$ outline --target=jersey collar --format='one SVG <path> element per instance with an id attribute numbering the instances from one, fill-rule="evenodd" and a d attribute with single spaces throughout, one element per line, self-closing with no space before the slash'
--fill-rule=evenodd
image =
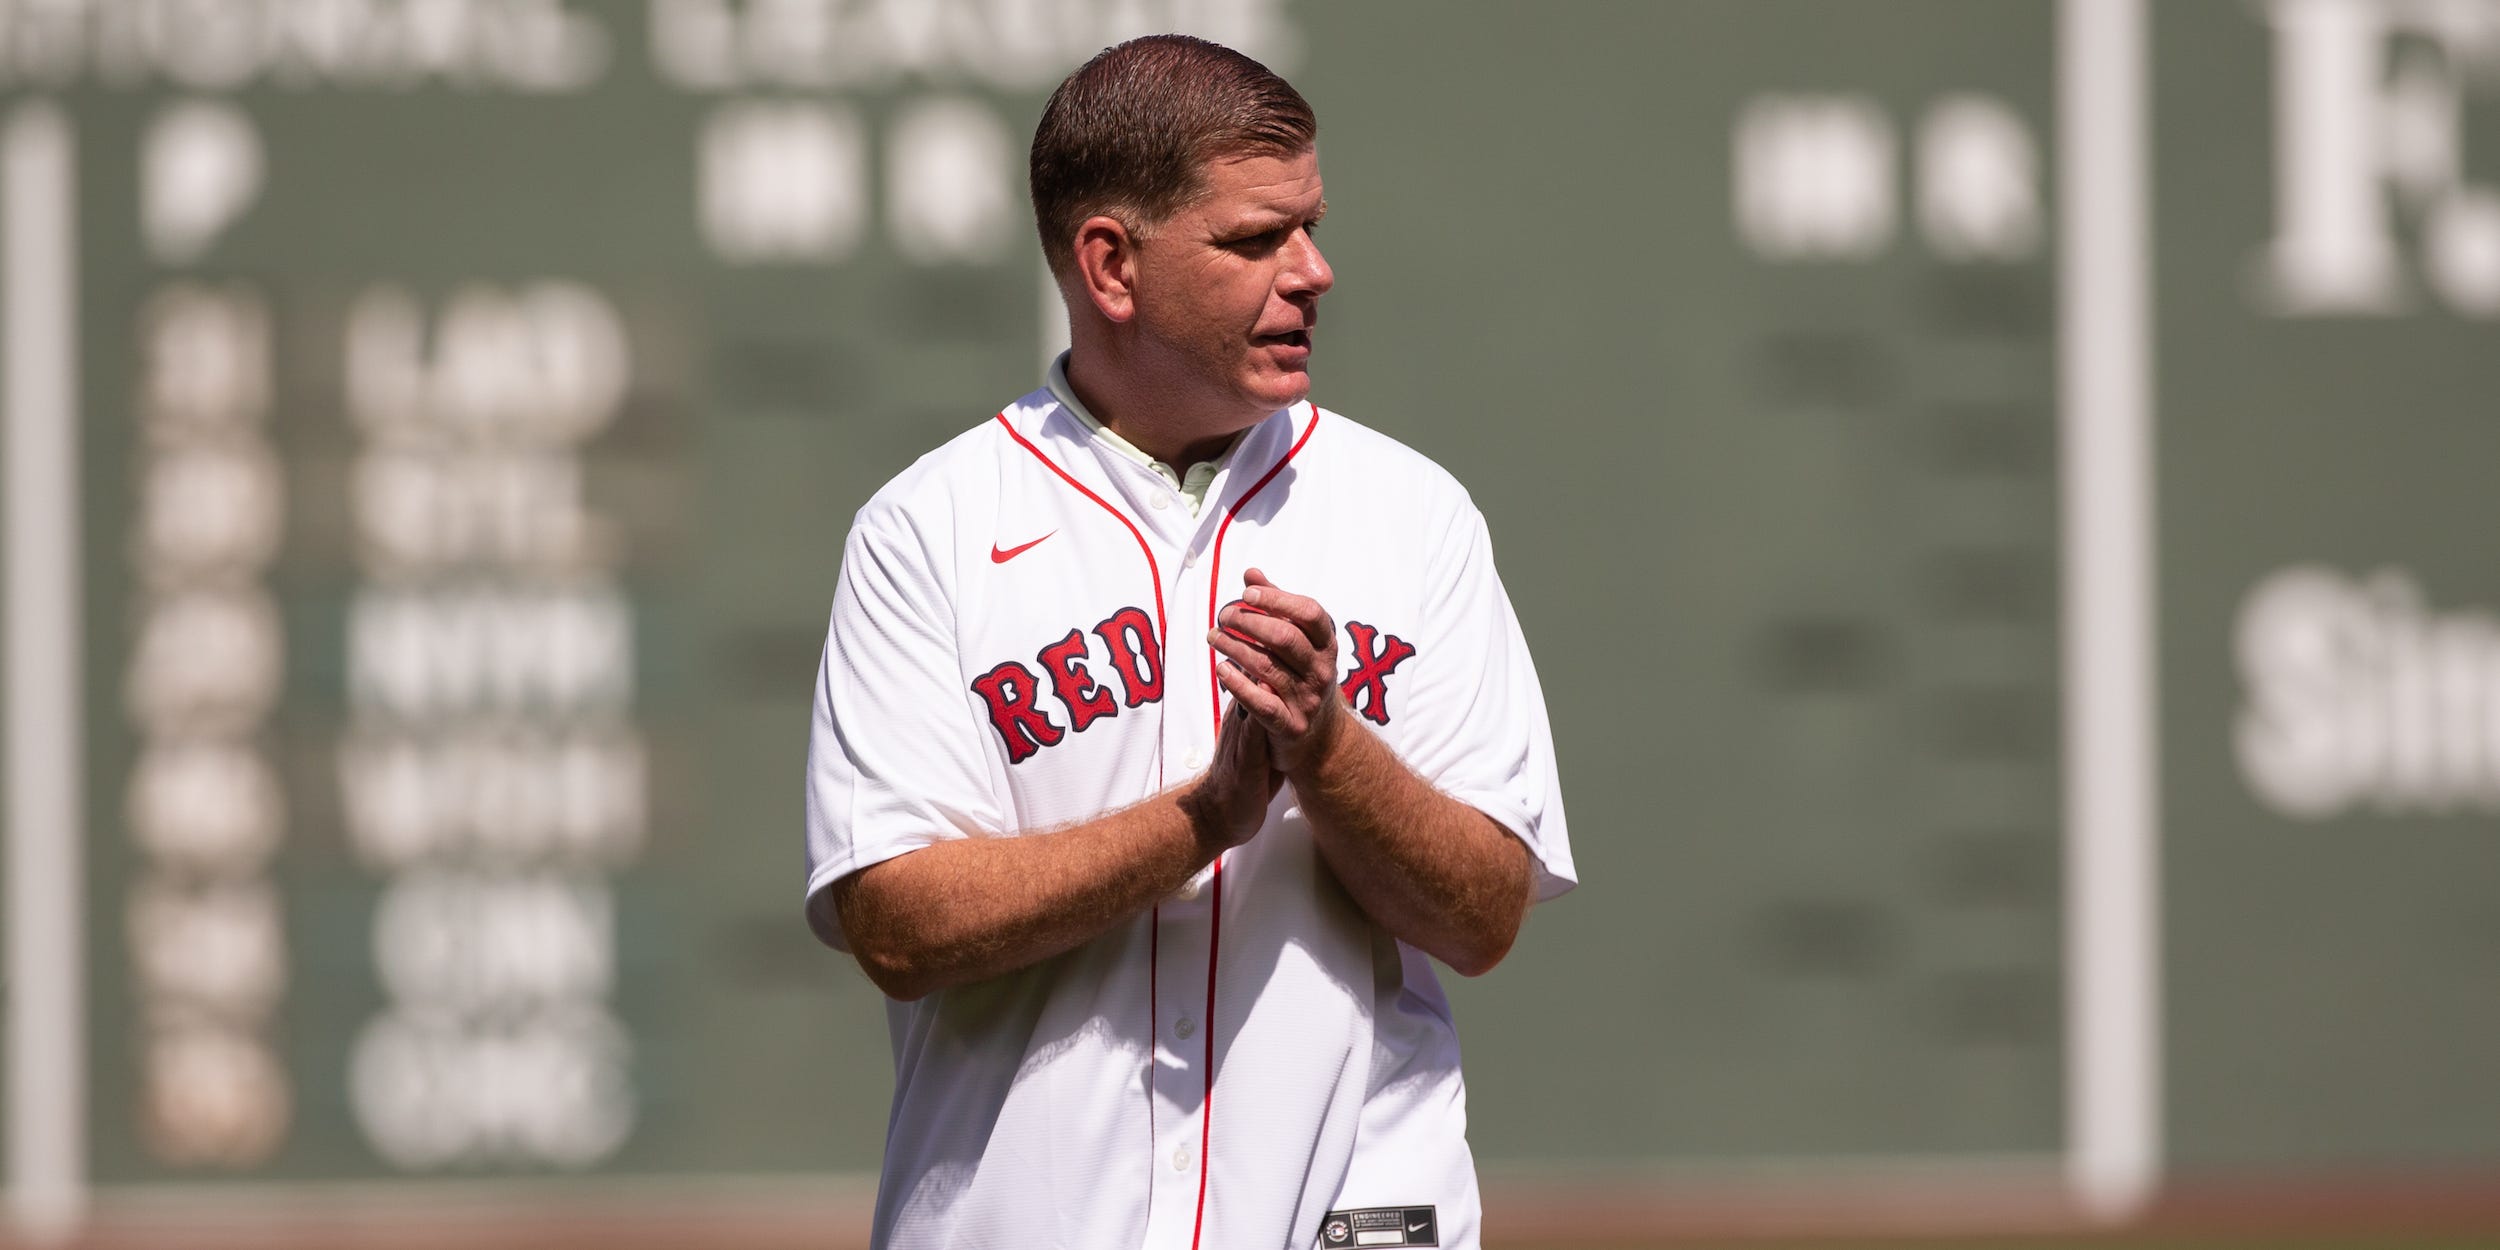
<path id="1" fill-rule="evenodd" d="M 1064 350 L 1055 357 L 1047 371 L 1047 388 L 1055 400 L 1078 420 L 1095 442 L 1127 460 L 1153 471 L 1178 493 L 1193 518 L 1202 512 L 1211 486 L 1244 443 L 1248 430 L 1235 437 L 1215 460 L 1198 462 L 1181 471 L 1145 452 L 1102 423 L 1083 403 L 1068 380 L 1066 369 L 1070 353 Z"/>

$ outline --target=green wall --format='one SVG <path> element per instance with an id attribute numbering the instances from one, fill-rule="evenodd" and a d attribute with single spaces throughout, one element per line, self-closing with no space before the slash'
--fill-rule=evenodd
<path id="1" fill-rule="evenodd" d="M 600 1173 L 627 1176 L 873 1171 L 890 1080 L 879 996 L 798 922 L 800 776 L 811 676 L 849 514 L 911 459 L 1033 385 L 1050 331 L 1021 190 L 1022 150 L 1047 87 L 1098 45 L 1175 22 L 1242 43 L 1287 71 L 1321 111 L 1332 264 L 1314 396 L 1448 465 L 1482 505 L 1550 698 L 1583 887 L 1537 914 L 1501 970 L 1452 988 L 1468 1050 L 1475 1149 L 1489 1167 L 2054 1158 L 2065 1133 L 2057 6 L 2049 0 L 1068 4 L 826 5 L 832 28 L 762 31 L 754 3 L 570 3 L 561 29 L 484 22 L 434 46 L 454 69 L 411 68 L 421 48 L 379 26 L 331 50 L 251 4 L 218 31 L 44 25 L 31 6 L 0 4 L 0 111 L 58 99 L 77 142 L 84 401 L 94 1175 L 101 1184 Z M 2272 286 L 2287 6 L 2183 0 L 2152 5 L 2149 83 L 2167 1152 L 2183 1172 L 2500 1162 L 2499 967 L 2500 587 L 2487 560 L 2500 253 L 2492 42 L 2479 27 L 2351 27 L 2362 88 L 2401 119 L 2356 141 L 2402 295 L 2384 308 L 2289 300 Z M 176 790 L 169 817 L 131 815 L 150 753 L 205 742 L 275 783 L 283 818 L 257 833 Z M 151 539 L 151 472 L 197 453 L 244 483 Z M 141 678 L 151 621 L 196 595 L 240 608 L 245 636 L 179 632 L 165 670 Z M 208 360 L 266 385 L 189 373 L 161 318 L 185 290 L 222 301 Z M 569 675 L 530 642 L 623 621 L 615 665 Z M 2251 626 L 2250 606 L 2290 568 L 2314 594 Z M 2305 811 L 2270 794 L 2339 767 L 2354 780 Z M 559 764 L 497 770 L 570 744 L 598 781 L 564 790 Z M 439 761 L 393 790 L 361 750 Z M 267 699 L 245 681 L 254 638 L 283 648 Z M 419 619 L 437 648 L 392 652 L 387 621 Z M 236 538 L 275 500 L 274 546 Z"/>

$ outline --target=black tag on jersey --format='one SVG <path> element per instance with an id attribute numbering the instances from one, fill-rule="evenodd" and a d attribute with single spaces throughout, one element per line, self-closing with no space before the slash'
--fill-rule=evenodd
<path id="1" fill-rule="evenodd" d="M 1318 1244 L 1321 1250 L 1361 1247 L 1439 1247 L 1436 1210 L 1433 1206 L 1374 1208 L 1329 1212 L 1324 1219 Z"/>

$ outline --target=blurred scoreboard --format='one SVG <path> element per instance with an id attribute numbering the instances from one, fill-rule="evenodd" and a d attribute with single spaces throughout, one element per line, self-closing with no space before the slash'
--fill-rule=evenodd
<path id="1" fill-rule="evenodd" d="M 1573 5 L 1574 23 L 1488 6 L 1481 21 L 1446 23 L 1379 109 L 1352 108 L 1317 71 L 1343 39 L 1389 56 L 1400 15 L 1311 44 L 1321 108 L 1358 119 L 1324 135 L 1348 375 L 1321 400 L 1384 424 L 1454 467 L 1486 510 L 1555 710 L 1582 891 L 1537 912 L 1503 970 L 1454 991 L 1470 1066 L 1471 1137 L 1487 1160 L 1865 1161 L 1904 1158 L 2050 1161 L 2061 1145 L 2056 395 L 2051 4 Z M 1433 124 L 1370 122 L 1392 93 Z"/>
<path id="2" fill-rule="evenodd" d="M 90 1175 L 98 1187 L 471 1177 L 804 1175 L 874 1171 L 891 1079 L 882 999 L 800 923 L 800 779 L 811 684 L 847 519 L 895 471 L 1032 386 L 1062 328 L 1031 235 L 1022 154 L 1048 88 L 1101 45 L 1151 29 L 1188 28 L 1267 59 L 1320 109 L 1334 266 L 1314 396 L 1450 466 L 1484 508 L 1550 698 L 1584 886 L 1538 913 L 1499 973 L 1452 987 L 1470 1062 L 1472 1142 L 1489 1170 L 1961 1164 L 2054 1172 L 2074 1136 L 2070 825 L 2072 410 L 2060 393 L 2068 236 L 2062 77 L 2088 71 L 2060 23 L 2093 0 L 1578 0 L 1570 5 L 1254 0 L 357 0 L 0 0 L 0 336 L 74 331 Z M 2153 645 L 2160 958 L 2139 985 L 2160 1026 L 2158 1153 L 2181 1172 L 2500 1163 L 2500 994 L 2500 583 L 2487 556 L 2500 382 L 2500 4 L 2471 0 L 2177 0 L 2145 17 L 2149 300 Z M 18 280 L 22 257 L 75 249 L 71 289 Z"/>
<path id="3" fill-rule="evenodd" d="M 2171 1142 L 2183 1166 L 2284 1173 L 2409 1167 L 2453 1174 L 2500 1170 L 2500 1090 L 2490 1079 L 2500 1040 L 2500 822 L 2500 570 L 2489 553 L 2500 510 L 2486 473 L 2500 455 L 2500 68 L 2500 5 L 2279 0 L 2263 6 L 2153 5 L 2158 367 L 2160 598 Z"/>
<path id="4" fill-rule="evenodd" d="M 92 1152 L 98 1182 L 531 1172 L 724 1173 L 874 1166 L 889 1066 L 879 998 L 799 923 L 798 807 L 807 703 L 847 518 L 885 476 L 1034 383 L 1042 292 L 1022 186 L 1022 150 L 1044 92 L 1105 42 L 1179 22 L 1272 54 L 1292 29 L 1273 4 L 1065 5 L 1013 24 L 971 6 L 660 3 L 0 5 L 0 67 L 14 86 L 9 135 L 66 161 L 79 265 L 89 761 Z"/>

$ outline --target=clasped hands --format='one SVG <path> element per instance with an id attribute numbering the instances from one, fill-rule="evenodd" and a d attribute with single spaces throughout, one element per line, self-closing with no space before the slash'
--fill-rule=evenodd
<path id="1" fill-rule="evenodd" d="M 1247 841 L 1263 822 L 1266 806 L 1285 780 L 1301 776 L 1326 754 L 1335 735 L 1346 730 L 1347 711 L 1338 687 L 1336 625 L 1318 601 L 1279 588 L 1257 568 L 1246 570 L 1244 597 L 1220 610 L 1206 639 L 1225 661 L 1216 666 L 1217 679 L 1233 700 L 1222 722 L 1213 763 L 1196 788 L 1196 808 L 1228 847 Z"/>

